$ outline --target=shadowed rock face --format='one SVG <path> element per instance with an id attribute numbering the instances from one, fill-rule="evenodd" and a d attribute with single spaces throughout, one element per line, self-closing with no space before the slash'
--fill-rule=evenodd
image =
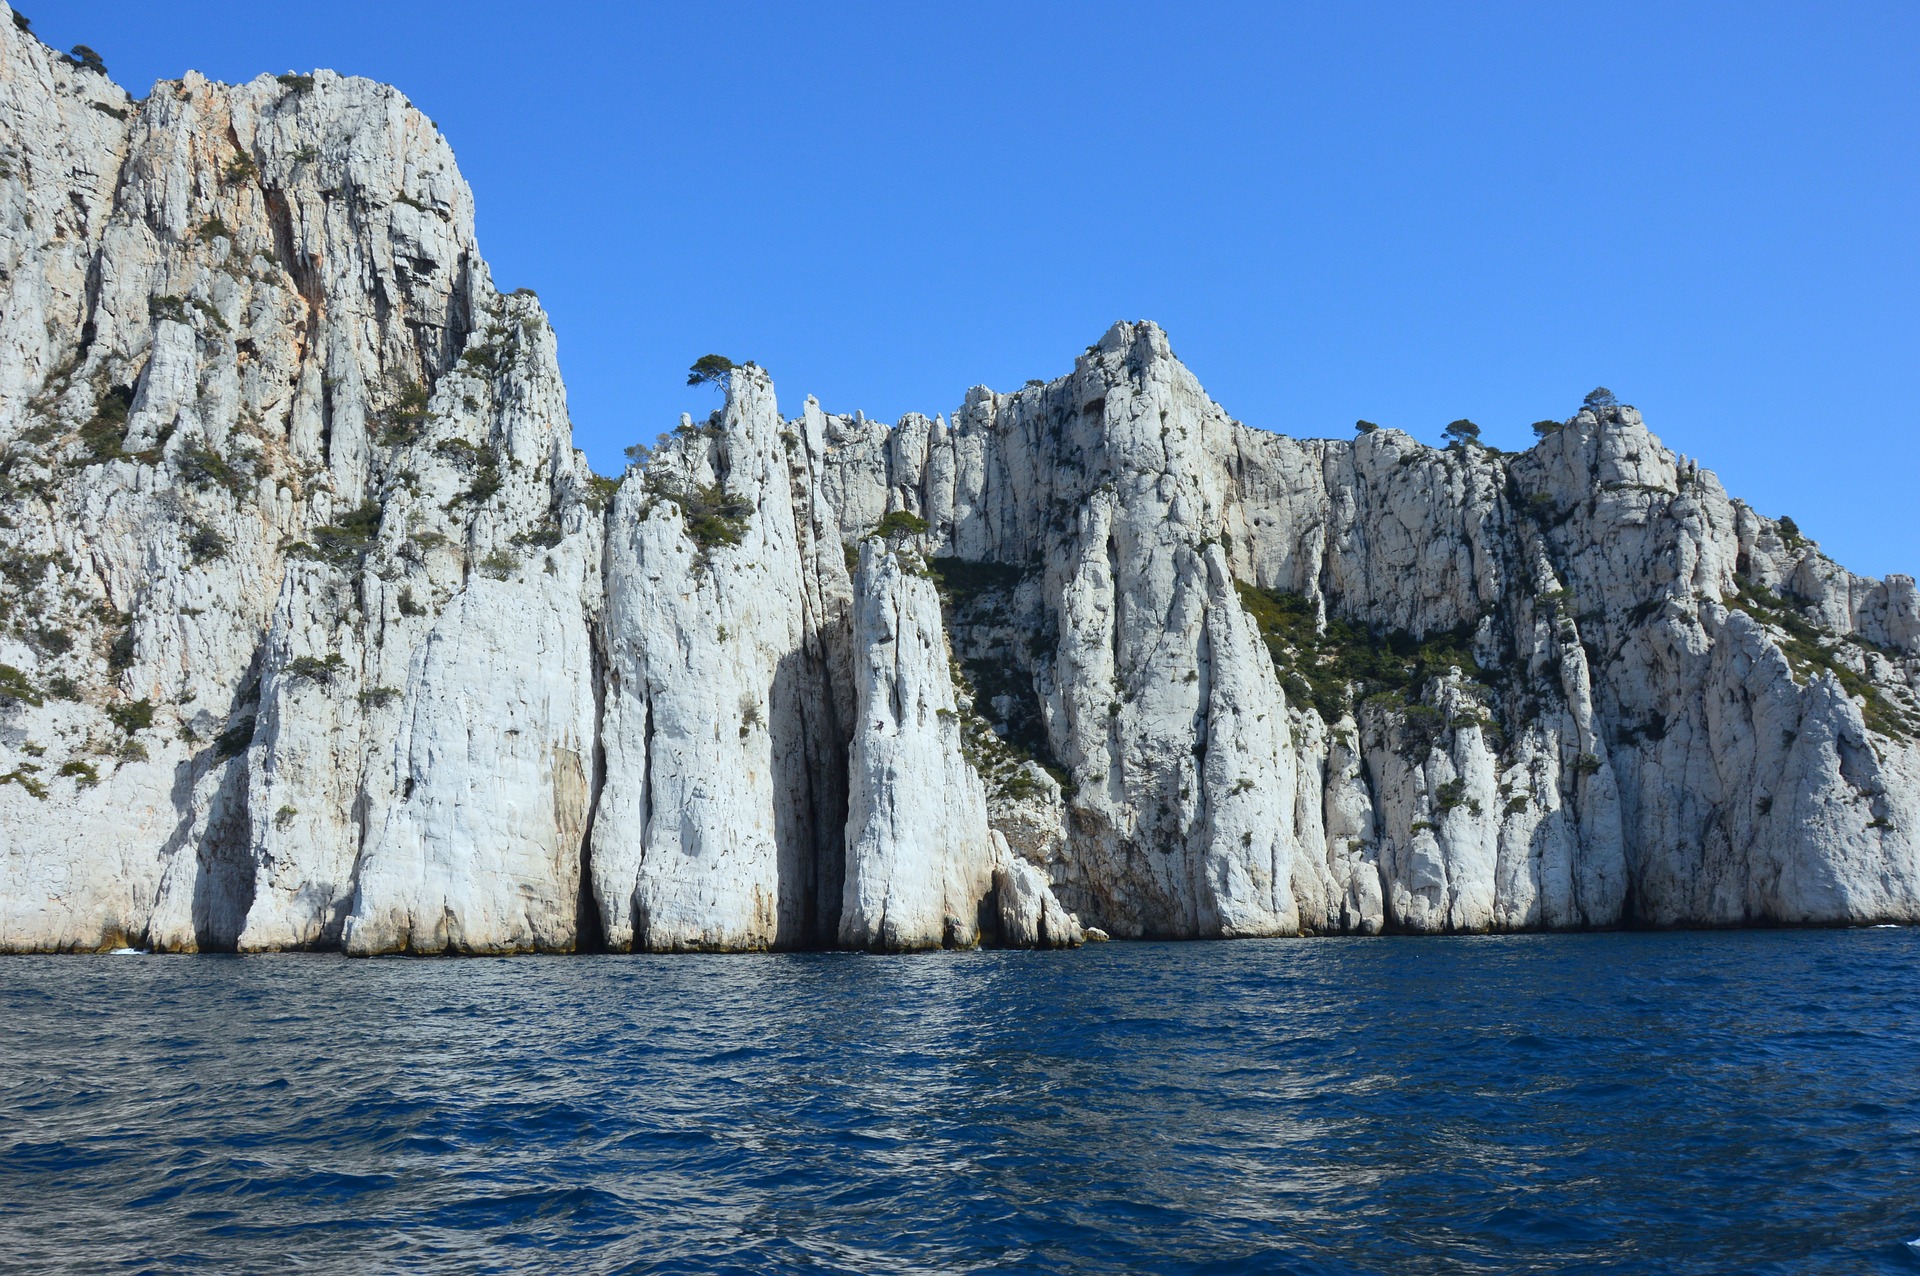
<path id="1" fill-rule="evenodd" d="M 163 81 L 141 102 L 15 29 L 0 34 L 0 949 L 339 947 L 355 953 L 1073 944 L 1088 925 L 1125 937 L 1920 920 L 1920 705 L 1914 698 L 1920 606 L 1911 578 L 1856 578 L 1662 447 L 1630 407 L 1585 409 L 1524 454 L 1426 447 L 1391 429 L 1345 441 L 1296 440 L 1244 427 L 1211 402 L 1153 324 L 1117 324 L 1060 379 L 1005 396 L 976 387 L 951 418 L 782 417 L 764 372 L 736 371 L 723 406 L 614 485 L 573 450 L 552 332 L 532 295 L 499 296 L 475 247 L 470 196 L 438 131 L 391 88 L 336 76 Z"/>

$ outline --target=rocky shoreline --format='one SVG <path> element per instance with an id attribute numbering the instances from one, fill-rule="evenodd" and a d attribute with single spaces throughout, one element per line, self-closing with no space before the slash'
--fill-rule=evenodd
<path id="1" fill-rule="evenodd" d="M 191 74 L 136 101 L 98 70 L 46 48 L 0 9 L 0 951 L 337 949 L 356 954 L 1073 946 L 1093 930 L 1119 938 L 1485 932 L 1637 926 L 1850 925 L 1920 922 L 1920 601 L 1910 577 L 1858 578 L 1658 442 L 1634 410 L 1599 394 L 1520 454 L 1363 426 L 1352 440 L 1296 439 L 1245 426 L 1212 402 L 1153 323 L 1117 323 L 1061 377 L 1005 394 L 976 386 L 951 415 L 885 424 L 804 406 L 785 417 L 761 368 L 723 370 L 724 406 L 675 430 L 617 480 L 596 476 L 573 445 L 553 333 L 534 295 L 495 291 L 474 237 L 472 198 L 439 131 L 393 88 L 319 71 L 224 86 Z"/>

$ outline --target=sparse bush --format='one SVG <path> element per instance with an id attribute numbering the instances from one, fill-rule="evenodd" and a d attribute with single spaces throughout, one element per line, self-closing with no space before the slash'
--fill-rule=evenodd
<path id="1" fill-rule="evenodd" d="M 0 703 L 17 702 L 39 707 L 43 702 L 43 697 L 22 671 L 10 665 L 0 664 Z"/>
<path id="2" fill-rule="evenodd" d="M 122 732 L 129 734 L 152 727 L 154 707 L 149 699 L 143 698 L 126 704 L 108 705 L 105 711 L 106 715 Z"/>
<path id="3" fill-rule="evenodd" d="M 194 486 L 203 488 L 218 486 L 236 495 L 244 494 L 251 484 L 248 475 L 204 443 L 195 443 L 183 450 L 178 456 L 177 467 L 181 477 Z"/>
<path id="4" fill-rule="evenodd" d="M 380 527 L 382 512 L 379 504 L 367 502 L 334 525 L 322 526 L 314 529 L 312 542 L 302 542 L 289 548 L 288 553 L 321 560 L 339 566 L 349 565 L 370 550 Z"/>
<path id="5" fill-rule="evenodd" d="M 659 436 L 656 446 L 664 446 L 669 439 L 720 438 L 724 436 L 723 412 L 717 408 L 703 423 L 694 424 L 690 418 L 684 419 L 667 434 Z"/>
<path id="6" fill-rule="evenodd" d="M 404 615 L 414 617 L 426 615 L 428 610 L 419 604 L 413 592 L 411 587 L 403 587 L 399 595 L 398 602 L 399 610 Z"/>
<path id="7" fill-rule="evenodd" d="M 1576 758 L 1573 765 L 1575 772 L 1582 775 L 1591 775 L 1601 770 L 1602 763 L 1599 757 L 1589 753 L 1580 753 Z"/>
<path id="8" fill-rule="evenodd" d="M 428 417 L 429 392 L 417 382 L 408 381 L 401 384 L 394 404 L 377 415 L 377 419 L 383 428 L 379 441 L 382 446 L 397 446 L 413 441 L 417 436 L 421 425 Z"/>
<path id="9" fill-rule="evenodd" d="M 1380 428 L 1376 423 L 1363 419 L 1356 421 L 1355 426 L 1357 434 L 1369 434 L 1375 432 Z"/>
<path id="10" fill-rule="evenodd" d="M 148 306 L 150 319 L 156 322 L 165 321 L 189 323 L 186 302 L 181 297 L 170 295 L 158 295 L 149 298 Z"/>
<path id="11" fill-rule="evenodd" d="M 1466 781 L 1461 777 L 1440 784 L 1436 790 L 1436 802 L 1439 810 L 1444 813 L 1465 805 L 1476 817 L 1482 813 L 1479 801 L 1466 796 Z"/>
<path id="12" fill-rule="evenodd" d="M 452 437 L 437 442 L 433 448 L 433 453 L 463 467 L 475 467 L 482 463 L 485 456 L 483 450 L 464 438 Z"/>
<path id="13" fill-rule="evenodd" d="M 620 480 L 595 474 L 588 477 L 585 502 L 589 508 L 596 512 L 604 511 L 618 489 Z"/>
<path id="14" fill-rule="evenodd" d="M 479 569 L 483 574 L 496 579 L 505 579 L 519 568 L 520 560 L 515 554 L 503 549 L 496 549 L 484 557 L 479 564 Z"/>
<path id="15" fill-rule="evenodd" d="M 1573 591 L 1567 587 L 1562 587 L 1540 593 L 1535 601 L 1552 610 L 1556 616 L 1568 616 L 1573 614 L 1575 610 Z"/>
<path id="16" fill-rule="evenodd" d="M 75 644 L 74 639 L 70 631 L 58 626 L 40 626 L 31 631 L 29 638 L 33 645 L 42 653 L 55 656 L 62 655 L 72 650 Z"/>
<path id="17" fill-rule="evenodd" d="M 202 564 L 225 557 L 229 548 L 228 543 L 216 529 L 204 523 L 194 522 L 189 525 L 186 538 L 186 546 L 195 563 Z"/>
<path id="18" fill-rule="evenodd" d="M 77 43 L 70 51 L 70 62 L 78 67 L 104 75 L 108 72 L 100 54 L 89 46 Z"/>
<path id="19" fill-rule="evenodd" d="M 1239 585 L 1242 605 L 1258 626 L 1291 705 L 1312 705 L 1326 723 L 1336 722 L 1358 697 L 1377 697 L 1397 711 L 1402 709 L 1417 733 L 1426 713 L 1438 720 L 1438 712 L 1409 702 L 1417 700 L 1429 682 L 1456 665 L 1469 679 L 1491 683 L 1472 653 L 1472 625 L 1419 637 L 1403 631 L 1377 632 L 1368 627 L 1329 613 L 1324 631 L 1317 630 L 1314 603 L 1304 596 Z"/>
<path id="20" fill-rule="evenodd" d="M 288 662 L 283 671 L 286 677 L 294 679 L 306 679 L 330 685 L 335 677 L 345 671 L 346 666 L 343 658 L 338 652 L 327 655 L 324 659 L 307 656 L 298 657 Z"/>
<path id="21" fill-rule="evenodd" d="M 49 568 L 71 569 L 72 565 L 64 554 L 41 554 L 0 550 L 0 576 L 22 591 L 30 591 L 41 584 Z"/>
<path id="22" fill-rule="evenodd" d="M 468 348 L 461 356 L 462 365 L 484 376 L 492 376 L 498 373 L 503 363 L 504 352 L 502 347 L 482 344 Z"/>
<path id="23" fill-rule="evenodd" d="M 1564 429 L 1564 422 L 1543 419 L 1535 422 L 1530 427 L 1536 438 L 1543 439 Z"/>
<path id="24" fill-rule="evenodd" d="M 490 459 L 481 465 L 467 489 L 454 498 L 451 504 L 467 503 L 482 504 L 489 500 L 502 488 L 504 481 L 496 463 Z"/>
<path id="25" fill-rule="evenodd" d="M 44 783 L 35 778 L 41 770 L 39 766 L 29 763 L 23 763 L 10 772 L 0 775 L 0 785 L 12 783 L 17 784 L 35 798 L 44 800 L 47 795 L 47 789 Z"/>
<path id="26" fill-rule="evenodd" d="M 251 156 L 242 151 L 233 156 L 224 167 L 221 174 L 223 182 L 228 185 L 241 185 L 258 177 L 259 170 Z"/>
<path id="27" fill-rule="evenodd" d="M 1457 444 L 1478 441 L 1482 428 L 1470 420 L 1463 418 L 1449 423 L 1443 431 L 1443 436 Z"/>
<path id="28" fill-rule="evenodd" d="M 512 539 L 513 544 L 522 548 L 550 549 L 557 545 L 563 538 L 562 530 L 556 522 L 547 519 L 523 532 L 515 534 Z"/>
<path id="29" fill-rule="evenodd" d="M 1604 387 L 1597 387 L 1586 395 L 1583 400 L 1583 407 L 1597 411 L 1614 408 L 1619 404 L 1613 392 Z"/>
<path id="30" fill-rule="evenodd" d="M 224 332 L 231 330 L 225 318 L 210 301 L 195 297 L 189 299 L 189 304 L 206 318 L 209 324 Z"/>
<path id="31" fill-rule="evenodd" d="M 122 457 L 125 433 L 134 391 L 129 386 L 110 386 L 97 393 L 94 415 L 80 428 L 79 437 L 90 462 L 110 461 Z"/>
<path id="32" fill-rule="evenodd" d="M 63 764 L 58 770 L 57 775 L 74 779 L 78 788 L 85 789 L 95 787 L 99 781 L 99 776 L 95 766 L 75 758 Z"/>
<path id="33" fill-rule="evenodd" d="M 232 232 L 220 217 L 216 215 L 208 218 L 196 229 L 195 234 L 201 241 L 210 245 L 218 238 L 232 238 Z"/>
<path id="34" fill-rule="evenodd" d="M 359 693 L 358 701 L 362 707 L 377 708 L 383 707 L 399 699 L 402 693 L 396 689 L 388 687 L 374 687 Z"/>
<path id="35" fill-rule="evenodd" d="M 1401 710 L 1402 754 L 1410 758 L 1422 756 L 1430 752 L 1446 728 L 1446 720 L 1441 711 L 1425 704 L 1408 704 Z"/>
<path id="36" fill-rule="evenodd" d="M 645 466 L 651 458 L 652 448 L 643 443 L 636 443 L 624 449 L 624 453 L 630 464 L 638 466 Z"/>
<path id="37" fill-rule="evenodd" d="M 678 507 L 683 517 L 687 533 L 701 551 L 707 551 L 719 545 L 738 546 L 743 538 L 754 506 L 743 497 L 729 493 L 718 483 L 694 489 L 693 493 L 663 492 L 663 496 Z"/>
<path id="38" fill-rule="evenodd" d="M 314 86 L 314 77 L 310 75 L 289 73 L 276 76 L 278 82 L 296 94 L 303 94 L 311 91 Z"/>
<path id="39" fill-rule="evenodd" d="M 1869 729 L 1895 739 L 1910 739 L 1920 727 L 1870 678 L 1853 669 L 1838 656 L 1835 635 L 1801 614 L 1797 600 L 1782 596 L 1754 582 L 1739 579 L 1737 596 L 1726 603 L 1747 613 L 1754 620 L 1782 631 L 1776 640 L 1796 678 L 1809 678 L 1823 671 L 1832 674 L 1849 696 L 1864 700 L 1863 718 Z"/>
<path id="40" fill-rule="evenodd" d="M 298 809 L 290 805 L 282 805 L 276 810 L 273 821 L 275 828 L 281 830 L 287 829 L 298 816 Z"/>
<path id="41" fill-rule="evenodd" d="M 928 533 L 929 525 L 925 519 L 904 510 L 894 510 L 881 518 L 870 535 L 883 539 L 904 535 L 920 536 Z"/>
<path id="42" fill-rule="evenodd" d="M 1041 785 L 1031 774 L 1023 769 L 1010 775 L 1000 783 L 997 789 L 997 796 L 1009 800 L 1020 801 L 1036 796 L 1041 792 Z"/>

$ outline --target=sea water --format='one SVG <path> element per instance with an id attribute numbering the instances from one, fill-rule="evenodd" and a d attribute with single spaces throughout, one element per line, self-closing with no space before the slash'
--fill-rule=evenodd
<path id="1" fill-rule="evenodd" d="M 1239 1272 L 1917 1272 L 1920 1229 L 1920 932 L 1873 929 L 1097 945 L 1079 951 L 358 961 L 328 956 L 0 958 L 0 1268 L 25 1271 L 672 1272 L 860 1271 Z"/>

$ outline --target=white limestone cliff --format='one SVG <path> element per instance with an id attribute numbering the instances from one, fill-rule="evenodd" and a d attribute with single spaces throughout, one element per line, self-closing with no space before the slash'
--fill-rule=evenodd
<path id="1" fill-rule="evenodd" d="M 708 421 L 687 421 L 618 482 L 594 477 L 572 445 L 554 335 L 532 295 L 497 293 L 473 237 L 472 200 L 438 131 L 393 89 L 320 71 L 223 86 L 191 74 L 137 99 L 25 33 L 0 9 L 0 950 L 331 948 L 357 953 L 1074 945 L 1090 934 L 1179 937 L 1920 921 L 1920 595 L 1910 577 L 1857 578 L 1658 443 L 1634 410 L 1598 397 L 1522 454 L 1424 446 L 1394 429 L 1305 441 L 1247 427 L 1215 405 L 1152 323 L 1118 323 L 1061 378 L 1002 395 L 976 386 L 950 417 L 782 416 L 764 370 L 738 368 Z"/>
<path id="2" fill-rule="evenodd" d="M 819 613 L 821 559 L 808 555 L 792 499 L 795 442 L 777 417 L 770 379 L 750 368 L 735 375 L 725 408 L 706 427 L 684 427 L 678 443 L 624 483 L 611 511 L 606 559 L 607 635 L 606 784 L 592 837 L 593 887 L 608 944 L 620 949 L 749 949 L 804 946 L 816 937 L 836 904 L 844 783 L 806 747 L 808 731 L 834 732 L 821 629 L 845 622 L 845 567 L 837 557 L 823 561 L 836 572 L 826 588 L 841 615 Z"/>
<path id="3" fill-rule="evenodd" d="M 468 591 L 499 594 L 501 577 L 525 615 L 550 610 L 554 583 L 522 563 L 548 552 L 569 592 L 558 623 L 582 653 L 598 596 L 599 524 L 587 469 L 572 449 L 551 334 L 534 300 L 495 294 L 473 242 L 470 197 L 437 130 L 392 89 L 323 72 L 225 86 L 189 74 L 138 101 L 19 30 L 0 19 L 0 250 L 8 269 L 0 318 L 0 463 L 11 702 L 0 737 L 9 784 L 0 788 L 0 948 L 57 949 L 135 942 L 180 949 L 340 946 L 366 853 L 410 779 L 400 724 L 431 734 L 454 689 L 483 686 L 507 662 L 522 670 L 551 628 L 491 633 L 426 660 L 431 638 L 476 617 Z M 395 931 L 396 947 L 572 946 L 572 913 L 558 932 L 485 912 L 486 889 L 466 883 L 443 892 L 440 919 Z M 525 844 L 491 834 L 460 849 L 387 846 L 360 896 L 369 916 L 425 906 L 426 897 L 374 899 L 377 884 L 431 881 L 435 858 L 467 856 L 475 873 L 521 876 Z M 555 791 L 546 761 L 517 788 L 506 738 L 468 741 L 470 775 L 435 772 L 429 784 L 486 791 L 502 810 L 531 810 Z M 578 864 L 578 812 L 543 837 L 556 862 L 544 889 L 563 893 Z M 592 711 L 570 715 L 573 742 L 591 752 Z M 590 688 L 590 667 L 565 675 Z"/>
<path id="4" fill-rule="evenodd" d="M 582 845 L 591 811 L 597 710 L 591 637 L 580 606 L 592 566 L 585 536 L 566 539 L 506 580 L 478 579 L 455 599 L 411 659 L 403 717 L 391 755 L 399 778 L 380 829 L 368 840 L 356 873 L 355 902 L 342 936 L 347 952 L 570 951 L 576 946 Z"/>
<path id="5" fill-rule="evenodd" d="M 960 728 L 937 594 L 913 553 L 869 536 L 860 549 L 853 634 L 856 653 L 856 710 L 851 752 L 844 891 L 838 939 L 849 947 L 895 950 L 974 946 L 980 939 L 979 907 L 991 892 L 995 855 L 982 780 L 962 756 Z"/>
<path id="6" fill-rule="evenodd" d="M 1709 474 L 1663 450 L 1629 407 L 1585 410 L 1515 457 L 1470 444 L 1433 450 L 1389 429 L 1345 441 L 1288 439 L 1234 423 L 1201 392 L 1152 325 L 1118 325 L 1082 359 L 1073 377 L 1003 396 L 976 389 L 953 423 L 827 421 L 839 448 L 833 483 L 850 533 L 888 507 L 926 517 L 928 550 L 951 583 L 954 643 L 997 729 L 1057 769 L 1057 818 L 1035 817 L 1035 795 L 1001 786 L 990 809 L 1007 836 L 1035 836 L 1055 887 L 1082 915 L 1121 935 L 1504 930 L 1646 924 L 1843 923 L 1920 917 L 1906 775 L 1916 760 L 1912 582 L 1857 579 L 1726 498 Z M 1272 664 L 1246 658 L 1246 608 L 1265 626 Z M 1342 673 L 1392 665 L 1385 680 Z"/>

